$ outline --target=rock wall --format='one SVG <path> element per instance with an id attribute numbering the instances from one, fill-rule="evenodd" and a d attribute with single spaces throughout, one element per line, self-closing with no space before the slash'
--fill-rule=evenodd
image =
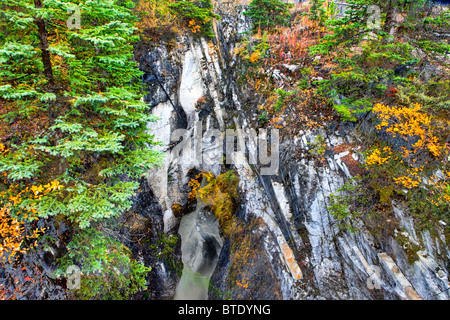
<path id="1" fill-rule="evenodd" d="M 285 142 L 281 147 L 281 160 L 279 174 L 275 176 L 261 176 L 257 166 L 251 166 L 242 158 L 238 165 L 227 166 L 198 156 L 213 148 L 217 159 L 223 155 L 211 140 L 202 136 L 206 130 L 216 129 L 222 132 L 229 127 L 248 128 L 250 122 L 248 110 L 243 110 L 241 102 L 250 99 L 236 84 L 235 68 L 238 62 L 231 53 L 243 32 L 251 27 L 248 20 L 243 14 L 244 6 L 233 7 L 232 11 L 218 6 L 217 11 L 223 18 L 214 25 L 216 37 L 211 40 L 193 38 L 189 35 L 180 36 L 175 47 L 160 43 L 141 58 L 141 66 L 146 73 L 143 79 L 149 92 L 145 99 L 152 108 L 152 112 L 160 118 L 158 122 L 149 124 L 149 128 L 164 145 L 162 149 L 166 152 L 165 163 L 159 170 L 150 174 L 148 184 L 163 213 L 164 233 L 176 234 L 180 219 L 171 211 L 174 204 L 186 205 L 189 178 L 194 170 L 212 171 L 216 175 L 231 168 L 236 170 L 240 178 L 241 207 L 236 214 L 246 229 L 248 245 L 253 253 L 243 257 L 230 236 L 224 235 L 222 248 L 216 269 L 211 279 L 209 295 L 211 299 L 449 299 L 448 263 L 450 252 L 428 233 L 417 235 L 404 208 L 396 207 L 395 218 L 413 241 L 423 244 L 417 261 L 410 263 L 404 250 L 391 235 L 374 238 L 363 225 L 356 234 L 340 230 L 328 210 L 329 196 L 357 172 L 357 164 L 363 161 L 352 128 L 338 130 L 336 126 L 308 132 L 300 132 L 297 140 Z M 326 152 L 326 163 L 319 163 L 306 154 L 295 158 L 289 156 L 292 150 L 306 150 L 319 134 L 324 137 L 329 150 L 337 150 L 344 146 L 352 146 L 341 152 Z M 168 296 L 174 295 L 174 286 L 161 286 Z M 169 278 L 161 266 L 160 279 Z M 180 141 L 189 147 L 180 152 Z"/>

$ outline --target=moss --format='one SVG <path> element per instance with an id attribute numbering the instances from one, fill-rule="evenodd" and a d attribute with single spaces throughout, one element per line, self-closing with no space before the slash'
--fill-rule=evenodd
<path id="1" fill-rule="evenodd" d="M 188 183 L 192 188 L 189 198 L 199 198 L 205 204 L 210 207 L 215 216 L 219 222 L 222 231 L 225 233 L 227 232 L 233 219 L 233 216 L 238 206 L 239 202 L 238 187 L 239 179 L 232 170 L 220 175 L 216 178 L 211 173 L 203 172 L 198 175 Z M 199 179 L 203 179 L 204 186 L 201 186 Z"/>
<path id="2" fill-rule="evenodd" d="M 391 195 L 392 195 L 394 191 L 394 187 L 393 185 L 389 185 L 387 186 L 382 186 L 378 188 L 379 195 L 380 197 L 380 201 L 382 204 L 386 204 L 390 203 L 391 199 Z"/>
<path id="3" fill-rule="evenodd" d="M 230 259 L 231 263 L 229 269 L 227 284 L 227 288 L 233 288 L 233 299 L 250 299 L 260 291 L 262 287 L 267 286 L 267 282 L 273 277 L 270 270 L 264 266 L 265 260 L 263 257 L 264 253 L 263 242 L 259 234 L 252 230 L 257 230 L 262 221 L 258 218 L 249 223 L 239 218 L 234 217 L 226 235 L 230 242 Z"/>
<path id="4" fill-rule="evenodd" d="M 403 248 L 405 253 L 407 257 L 407 261 L 411 264 L 415 263 L 414 262 L 419 260 L 417 253 L 421 248 L 420 246 L 412 242 L 407 235 L 404 234 L 404 232 L 397 232 L 395 236 L 395 238 L 398 244 Z"/>

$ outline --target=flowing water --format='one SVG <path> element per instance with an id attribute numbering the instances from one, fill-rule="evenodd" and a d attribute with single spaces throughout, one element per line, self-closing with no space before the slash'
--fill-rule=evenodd
<path id="1" fill-rule="evenodd" d="M 220 236 L 219 224 L 214 215 L 199 202 L 195 211 L 184 216 L 181 221 L 179 229 L 179 233 L 181 237 L 181 245 L 182 259 L 184 267 L 182 276 L 176 290 L 174 300 L 206 300 L 208 296 L 209 281 L 215 269 L 223 242 Z"/>

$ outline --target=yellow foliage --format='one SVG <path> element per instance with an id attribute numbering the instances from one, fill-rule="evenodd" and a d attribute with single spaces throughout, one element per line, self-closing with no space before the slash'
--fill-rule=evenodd
<path id="1" fill-rule="evenodd" d="M 25 221 L 36 220 L 38 219 L 37 214 L 38 212 L 35 207 L 35 204 L 31 203 L 26 204 L 28 205 L 23 205 L 24 200 L 30 199 L 39 200 L 44 196 L 51 193 L 56 192 L 60 192 L 65 187 L 58 182 L 60 181 L 54 180 L 45 185 L 35 185 L 21 189 L 18 184 L 12 184 L 9 189 L 0 193 L 0 199 L 3 198 L 5 202 L 5 204 L 9 202 L 10 205 L 14 206 L 15 210 L 15 215 L 21 219 Z"/>
<path id="2" fill-rule="evenodd" d="M 196 199 L 197 197 L 197 190 L 199 189 L 200 185 L 199 181 L 195 179 L 191 179 L 188 184 L 188 187 L 191 187 L 192 189 L 190 193 L 189 194 L 189 199 Z"/>
<path id="3" fill-rule="evenodd" d="M 47 192 L 50 192 L 55 190 L 59 190 L 64 187 L 58 183 L 60 182 L 58 181 L 53 181 L 43 187 L 47 188 Z"/>
<path id="4" fill-rule="evenodd" d="M 409 176 L 403 176 L 401 177 L 395 178 L 395 177 L 393 178 L 396 183 L 408 189 L 419 186 L 419 182 L 421 181 L 416 180 Z"/>
<path id="5" fill-rule="evenodd" d="M 443 199 L 448 203 L 450 203 L 450 195 L 445 193 L 443 195 Z M 445 187 L 447 189 L 448 189 L 450 185 L 446 184 Z"/>
<path id="6" fill-rule="evenodd" d="M 236 200 L 238 196 L 237 188 L 239 180 L 237 176 L 231 171 L 230 171 L 215 177 L 211 172 L 202 172 L 189 182 L 188 186 L 193 188 L 189 195 L 190 199 L 196 198 L 211 207 L 211 208 L 223 229 L 227 229 L 229 223 L 232 219 L 232 216 L 236 208 Z M 198 180 L 203 178 L 204 187 L 203 188 Z"/>
<path id="7" fill-rule="evenodd" d="M 23 247 L 24 240 L 36 239 L 39 235 L 45 231 L 45 228 L 35 229 L 32 231 L 31 235 L 25 235 L 25 223 L 18 220 L 11 216 L 10 212 L 10 208 L 3 206 L 5 207 L 0 207 L 0 262 L 4 262 L 7 260 L 10 262 L 12 262 L 15 256 L 19 253 L 25 253 L 27 249 Z"/>
<path id="8" fill-rule="evenodd" d="M 430 152 L 436 157 L 440 156 L 441 152 L 443 148 L 442 146 L 438 144 L 438 138 L 434 136 L 430 136 L 429 139 L 427 147 Z"/>
<path id="9" fill-rule="evenodd" d="M 419 174 L 424 168 L 415 168 L 410 164 L 416 162 L 416 157 L 411 159 L 418 151 L 427 150 L 435 157 L 439 157 L 443 151 L 443 146 L 439 144 L 439 139 L 432 134 L 431 117 L 424 112 L 419 104 L 415 104 L 411 107 L 392 107 L 381 104 L 376 104 L 373 109 L 381 123 L 375 128 L 380 129 L 384 129 L 395 137 L 403 137 L 406 141 L 410 137 L 418 137 L 417 143 L 412 144 L 413 150 L 409 150 L 403 146 L 401 154 L 403 159 L 399 160 L 404 163 L 408 163 L 408 174 L 397 177 L 393 177 L 393 181 L 400 186 L 409 189 L 419 186 L 421 180 Z M 382 151 L 375 149 L 366 161 L 368 166 L 385 164 L 390 158 L 391 150 L 387 147 Z"/>
<path id="10" fill-rule="evenodd" d="M 412 137 L 419 137 L 419 140 L 413 145 L 414 149 L 414 153 L 422 149 L 427 148 L 434 157 L 438 157 L 441 154 L 442 146 L 438 144 L 438 138 L 432 135 L 430 131 L 431 118 L 426 113 L 421 110 L 421 106 L 418 104 L 414 104 L 412 108 L 406 107 L 391 107 L 379 103 L 374 106 L 373 110 L 377 115 L 381 122 L 376 128 L 381 129 L 385 128 L 386 132 L 390 133 L 394 136 L 401 136 L 405 138 Z M 409 150 L 404 149 L 403 157 L 408 157 L 410 154 Z"/>
<path id="11" fill-rule="evenodd" d="M 14 257 L 18 252 L 23 253 L 25 252 L 24 249 L 21 249 L 21 245 L 24 239 L 23 232 L 24 231 L 23 222 L 20 222 L 15 219 L 11 217 L 9 208 L 4 207 L 0 207 L 0 238 L 1 242 L 0 247 L 0 261 L 2 261 L 6 258 L 5 255 L 6 253 L 10 252 L 8 259 L 11 262 Z"/>
<path id="12" fill-rule="evenodd" d="M 20 204 L 22 201 L 22 195 L 27 193 L 30 192 L 33 194 L 35 199 L 39 199 L 44 195 L 45 195 L 54 191 L 60 190 L 65 187 L 58 182 L 60 181 L 54 180 L 56 181 L 52 181 L 47 184 L 43 186 L 42 185 L 36 186 L 26 187 L 15 195 L 11 195 L 9 198 L 9 201 L 16 205 Z M 12 193 L 14 192 L 9 192 Z"/>
<path id="13" fill-rule="evenodd" d="M 387 157 L 382 157 L 381 155 L 381 151 L 378 149 L 374 149 L 371 155 L 367 158 L 366 163 L 369 166 L 371 166 L 375 164 L 381 165 L 388 161 L 392 152 L 392 151 L 389 147 L 385 147 L 383 150 L 383 153 L 387 155 Z"/>

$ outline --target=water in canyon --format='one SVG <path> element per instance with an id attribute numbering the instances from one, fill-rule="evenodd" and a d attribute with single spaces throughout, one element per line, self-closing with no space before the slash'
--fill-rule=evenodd
<path id="1" fill-rule="evenodd" d="M 208 210 L 199 202 L 195 211 L 188 214 L 183 217 L 178 231 L 181 237 L 181 245 L 182 261 L 184 266 L 182 276 L 176 290 L 174 300 L 206 300 L 208 297 L 208 289 L 211 276 L 214 272 L 223 243 L 219 232 L 219 224 L 213 213 Z"/>

